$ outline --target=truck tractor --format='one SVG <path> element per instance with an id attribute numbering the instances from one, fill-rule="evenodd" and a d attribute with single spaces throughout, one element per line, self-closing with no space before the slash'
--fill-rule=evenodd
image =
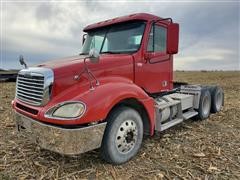
<path id="1" fill-rule="evenodd" d="M 224 92 L 220 86 L 192 85 L 173 81 L 173 55 L 178 53 L 179 35 L 179 25 L 170 18 L 162 18 L 154 15 L 143 13 L 137 13 L 100 22 L 86 26 L 83 30 L 82 48 L 81 53 L 75 56 L 50 61 L 30 67 L 27 66 L 22 56 L 20 62 L 26 66 L 18 73 L 16 85 L 16 95 L 12 103 L 18 134 L 23 138 L 30 140 L 45 149 L 66 155 L 75 155 L 99 148 L 99 153 L 104 160 L 113 164 L 121 164 L 127 162 L 137 154 L 141 146 L 143 135 L 153 136 L 155 132 L 160 132 L 191 118 L 202 120 L 207 119 L 211 113 L 215 113 L 221 110 L 224 102 Z"/>

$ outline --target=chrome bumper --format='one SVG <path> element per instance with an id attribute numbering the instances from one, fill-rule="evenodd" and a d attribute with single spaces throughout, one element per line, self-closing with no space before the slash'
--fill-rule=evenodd
<path id="1" fill-rule="evenodd" d="M 100 147 L 101 145 L 102 139 L 106 125 L 106 123 L 103 123 L 82 128 L 70 129 L 62 128 L 44 124 L 36 121 L 19 113 L 15 113 L 15 117 L 17 129 L 19 133 L 28 139 L 37 144 L 44 149 L 46 149 L 62 154 L 71 155 L 83 153 Z"/>

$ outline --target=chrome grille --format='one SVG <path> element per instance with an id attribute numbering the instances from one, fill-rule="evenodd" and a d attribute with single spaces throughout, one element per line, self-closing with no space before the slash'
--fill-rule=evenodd
<path id="1" fill-rule="evenodd" d="M 16 98 L 26 103 L 38 106 L 46 104 L 49 100 L 50 96 L 50 87 L 53 82 L 53 74 L 52 70 L 44 68 L 28 68 L 30 69 L 25 69 L 20 71 L 17 78 L 16 94 Z"/>

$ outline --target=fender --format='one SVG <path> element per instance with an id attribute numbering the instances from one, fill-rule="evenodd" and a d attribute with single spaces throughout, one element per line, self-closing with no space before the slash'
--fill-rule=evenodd
<path id="1" fill-rule="evenodd" d="M 94 90 L 89 90 L 89 84 L 82 85 L 78 84 L 74 85 L 75 86 L 69 88 L 50 101 L 52 102 L 46 105 L 40 112 L 39 116 L 39 120 L 51 123 L 63 125 L 74 125 L 87 124 L 93 122 L 99 121 L 103 121 L 107 116 L 110 111 L 113 107 L 124 99 L 133 98 L 139 101 L 145 108 L 148 114 L 150 122 L 150 132 L 152 132 L 154 125 L 155 112 L 154 107 L 154 100 L 145 93 L 143 89 L 136 85 L 130 80 L 125 78 L 119 77 L 106 77 L 99 79 L 101 85 L 97 86 L 96 85 Z M 67 98 L 68 101 L 79 101 L 83 102 L 86 106 L 86 110 L 84 114 L 81 118 L 73 120 L 60 120 L 48 118 L 44 117 L 44 113 L 49 109 L 59 103 L 65 102 Z"/>

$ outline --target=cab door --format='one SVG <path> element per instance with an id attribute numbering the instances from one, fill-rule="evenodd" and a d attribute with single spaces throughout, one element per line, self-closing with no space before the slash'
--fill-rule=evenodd
<path id="1" fill-rule="evenodd" d="M 139 79 L 137 80 L 139 85 L 149 93 L 156 93 L 165 91 L 169 91 L 172 87 L 172 72 L 173 70 L 172 55 L 167 54 L 167 29 L 166 25 L 159 23 L 155 24 L 152 24 L 151 29 L 148 35 L 148 41 L 144 51 L 144 58 L 145 62 L 141 67 L 141 71 L 138 71 L 140 76 L 140 77 L 144 77 L 144 79 Z"/>

